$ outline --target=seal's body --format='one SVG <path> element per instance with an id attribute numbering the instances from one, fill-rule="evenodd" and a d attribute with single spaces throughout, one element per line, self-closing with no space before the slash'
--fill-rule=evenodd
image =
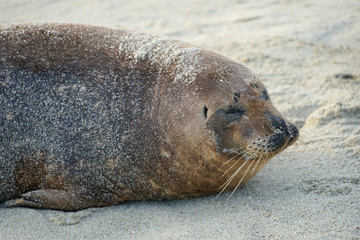
<path id="1" fill-rule="evenodd" d="M 235 188 L 249 179 L 273 156 L 295 141 L 299 135 L 296 127 L 285 120 L 272 105 L 263 84 L 244 66 L 207 50 L 184 43 L 139 33 L 99 27 L 64 24 L 4 25 L 0 30 L 0 202 L 6 201 L 7 206 L 22 206 L 68 210 L 75 210 L 90 207 L 113 205 L 123 201 L 170 199 L 207 195 Z"/>

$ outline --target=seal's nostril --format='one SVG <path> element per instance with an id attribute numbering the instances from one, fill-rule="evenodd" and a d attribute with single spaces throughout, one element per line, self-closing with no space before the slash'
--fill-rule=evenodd
<path id="1" fill-rule="evenodd" d="M 283 119 L 279 118 L 276 118 L 272 120 L 272 124 L 275 129 L 280 130 L 284 132 L 288 131 L 287 130 L 287 127 L 285 121 Z"/>
<path id="2" fill-rule="evenodd" d="M 290 134 L 290 143 L 291 143 L 295 142 L 293 141 L 297 139 L 299 135 L 299 131 L 295 125 L 294 124 L 290 124 L 288 127 Z"/>

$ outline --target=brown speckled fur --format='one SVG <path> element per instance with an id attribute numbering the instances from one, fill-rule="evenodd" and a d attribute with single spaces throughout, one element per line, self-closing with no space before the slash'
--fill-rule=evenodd
<path id="1" fill-rule="evenodd" d="M 172 199 L 220 193 L 219 187 L 236 171 L 222 166 L 229 160 L 229 165 L 245 162 L 245 157 L 234 158 L 234 154 L 225 153 L 226 149 L 241 149 L 252 155 L 256 162 L 266 154 L 251 150 L 249 146 L 257 144 L 258 138 L 267 142 L 266 161 L 296 140 L 298 134 L 296 128 L 283 119 L 264 94 L 265 88 L 248 69 L 241 65 L 207 50 L 184 43 L 140 33 L 93 26 L 64 24 L 21 24 L 0 27 L 0 202 L 6 201 L 7 206 L 21 206 L 67 210 L 76 210 L 90 207 L 114 205 L 123 201 Z M 260 170 L 260 165 L 250 174 L 240 172 L 225 189 L 235 189 L 244 174 L 243 184 Z M 283 126 L 289 130 L 280 129 L 275 124 Z M 205 106 L 208 110 L 206 117 L 203 111 Z"/>

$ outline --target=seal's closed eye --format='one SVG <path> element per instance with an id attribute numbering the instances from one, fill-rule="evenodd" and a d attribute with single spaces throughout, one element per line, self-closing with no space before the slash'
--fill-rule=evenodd
<path id="1" fill-rule="evenodd" d="M 241 118 L 245 113 L 245 111 L 242 107 L 236 106 L 232 106 L 227 109 L 225 109 L 225 117 L 228 122 L 231 122 L 236 121 L 240 122 Z"/>
<path id="2" fill-rule="evenodd" d="M 231 107 L 225 110 L 225 114 L 233 114 L 242 115 L 246 112 L 245 111 L 242 107 L 234 106 L 236 107 Z"/>
<path id="3" fill-rule="evenodd" d="M 229 123 L 235 121 L 240 121 L 242 116 L 245 114 L 245 110 L 241 107 L 237 106 L 230 106 L 229 108 L 225 109 L 220 109 L 217 111 L 216 111 L 214 115 L 221 118 L 227 122 Z"/>

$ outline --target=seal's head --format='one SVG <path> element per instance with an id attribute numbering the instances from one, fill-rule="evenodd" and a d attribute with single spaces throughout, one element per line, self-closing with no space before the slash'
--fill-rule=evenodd
<path id="1" fill-rule="evenodd" d="M 272 104 L 267 91 L 262 82 L 248 69 L 242 65 L 208 51 L 202 61 L 202 66 L 206 66 L 201 73 L 197 73 L 194 83 L 187 84 L 185 91 L 177 87 L 173 88 L 179 108 L 173 110 L 170 116 L 178 125 L 174 127 L 170 121 L 172 136 L 176 133 L 176 139 L 187 139 L 177 142 L 177 156 L 181 156 L 182 162 L 178 166 L 186 162 L 193 167 L 187 167 L 187 174 L 190 168 L 196 169 L 193 178 L 198 181 L 207 179 L 201 187 L 206 189 L 214 186 L 222 191 L 236 188 L 246 182 L 260 170 L 269 159 L 286 148 L 297 140 L 299 133 L 296 127 L 282 116 Z"/>
<path id="2" fill-rule="evenodd" d="M 263 84 L 253 76 L 251 80 L 239 79 L 237 83 L 241 85 L 241 87 L 229 89 L 227 95 L 228 102 L 218 101 L 210 102 L 203 107 L 204 118 L 207 118 L 206 124 L 206 128 L 212 133 L 217 152 L 224 153 L 237 153 L 242 154 L 244 158 L 263 159 L 268 159 L 275 155 L 287 147 L 295 142 L 298 137 L 298 131 L 296 127 L 284 118 L 281 115 L 274 107 Z"/>

